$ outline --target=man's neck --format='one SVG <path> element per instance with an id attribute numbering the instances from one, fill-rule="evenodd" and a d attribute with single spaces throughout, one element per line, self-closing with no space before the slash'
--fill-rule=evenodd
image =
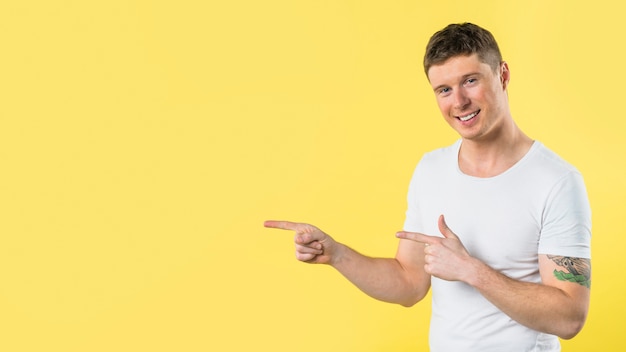
<path id="1" fill-rule="evenodd" d="M 517 126 L 513 125 L 506 133 L 502 133 L 499 137 L 492 140 L 482 141 L 476 141 L 463 139 L 458 158 L 459 166 L 462 172 L 471 176 L 488 178 L 496 176 L 504 172 L 510 168 L 523 158 L 532 146 L 533 140 L 524 134 Z"/>

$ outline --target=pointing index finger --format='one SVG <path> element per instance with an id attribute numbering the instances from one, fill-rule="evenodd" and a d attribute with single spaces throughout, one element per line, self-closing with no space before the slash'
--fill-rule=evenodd
<path id="1" fill-rule="evenodd" d="M 409 232 L 405 231 L 401 231 L 396 233 L 396 237 L 398 238 L 405 239 L 426 244 L 438 244 L 441 239 L 440 237 L 430 236 L 419 233 Z"/>
<path id="2" fill-rule="evenodd" d="M 273 228 L 287 230 L 291 230 L 295 231 L 298 227 L 298 223 L 296 223 L 288 221 L 281 221 L 269 220 L 264 222 L 264 226 L 268 228 Z"/>

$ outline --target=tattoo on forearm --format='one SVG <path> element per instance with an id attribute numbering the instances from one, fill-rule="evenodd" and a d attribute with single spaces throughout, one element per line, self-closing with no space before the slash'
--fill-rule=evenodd
<path id="1" fill-rule="evenodd" d="M 549 259 L 550 259 L 558 265 L 566 269 L 567 270 L 557 270 L 555 269 L 553 273 L 558 280 L 574 282 L 589 288 L 591 284 L 591 266 L 590 259 L 582 258 L 576 258 L 560 256 L 547 255 Z"/>

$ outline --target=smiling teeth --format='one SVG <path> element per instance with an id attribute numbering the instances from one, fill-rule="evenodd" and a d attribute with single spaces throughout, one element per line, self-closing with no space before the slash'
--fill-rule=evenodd
<path id="1" fill-rule="evenodd" d="M 459 119 L 464 122 L 469 120 L 474 117 L 478 114 L 478 110 L 477 112 L 475 112 L 465 116 L 460 116 Z"/>

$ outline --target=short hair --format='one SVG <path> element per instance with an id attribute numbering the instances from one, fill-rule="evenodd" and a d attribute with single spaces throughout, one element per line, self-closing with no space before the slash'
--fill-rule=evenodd
<path id="1" fill-rule="evenodd" d="M 434 34 L 430 39 L 427 45 L 423 63 L 425 72 L 427 76 L 429 70 L 432 66 L 442 64 L 450 58 L 458 56 L 468 56 L 473 54 L 477 54 L 480 61 L 489 65 L 494 71 L 497 71 L 502 61 L 502 57 L 497 42 L 493 36 L 489 31 L 471 23 L 463 23 L 459 24 L 451 24 Z"/>

